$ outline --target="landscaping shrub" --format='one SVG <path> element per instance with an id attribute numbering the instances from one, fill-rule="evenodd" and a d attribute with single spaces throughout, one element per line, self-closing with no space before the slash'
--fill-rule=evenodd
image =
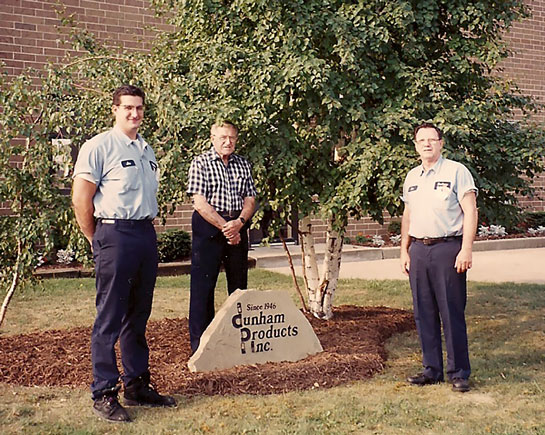
<path id="1" fill-rule="evenodd" d="M 517 222 L 507 228 L 507 232 L 510 234 L 522 234 L 527 233 L 529 229 L 533 229 L 545 226 L 545 212 L 541 211 L 534 211 L 530 212 L 526 212 L 519 215 Z"/>
<path id="2" fill-rule="evenodd" d="M 543 211 L 537 211 L 535 212 L 529 212 L 525 214 L 524 218 L 524 222 L 525 222 L 527 227 L 530 228 L 536 228 L 540 226 L 545 226 L 545 212 Z"/>
<path id="3" fill-rule="evenodd" d="M 188 232 L 178 229 L 171 229 L 157 235 L 159 262 L 170 262 L 180 260 L 190 255 L 191 251 L 191 239 Z"/>
<path id="4" fill-rule="evenodd" d="M 357 234 L 355 238 L 356 243 L 360 244 L 371 243 L 373 239 L 372 238 L 371 236 L 361 234 Z"/>
<path id="5" fill-rule="evenodd" d="M 401 221 L 395 220 L 394 220 L 390 222 L 388 226 L 388 232 L 391 234 L 401 234 Z"/>

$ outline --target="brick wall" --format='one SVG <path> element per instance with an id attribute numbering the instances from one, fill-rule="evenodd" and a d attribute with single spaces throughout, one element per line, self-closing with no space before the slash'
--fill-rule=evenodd
<path id="1" fill-rule="evenodd" d="M 163 225 L 160 223 L 157 224 L 157 230 L 162 231 L 179 228 L 188 232 L 192 231 L 191 230 L 191 216 L 193 212 L 193 208 L 191 204 L 185 204 L 176 208 L 173 214 L 169 216 L 165 224 Z"/>
<path id="2" fill-rule="evenodd" d="M 55 11 L 56 0 L 0 0 L 0 60 L 5 61 L 7 73 L 14 76 L 27 67 L 41 68 L 47 61 L 58 61 L 71 49 L 59 43 L 56 27 L 60 24 Z M 161 28 L 168 27 L 155 18 L 149 8 L 149 0 L 63 0 L 69 14 L 74 13 L 78 22 L 99 38 L 113 45 L 121 45 L 138 50 L 146 50 L 146 41 L 153 37 L 153 33 L 144 27 L 154 25 Z M 544 28 L 545 0 L 527 0 L 528 5 L 533 9 L 533 16 L 521 23 L 517 23 L 506 37 L 514 54 L 502 64 L 503 74 L 516 81 L 525 94 L 536 96 L 541 102 L 545 102 L 545 53 Z M 360 221 L 350 220 L 348 227 L 348 236 L 352 238 L 361 233 L 365 235 L 385 234 L 388 222 L 382 227 L 367 218 Z M 158 226 L 159 231 L 169 228 L 180 227 L 186 230 L 190 230 L 191 205 L 183 205 L 167 221 L 165 226 Z M 545 175 L 535 181 L 541 198 L 525 198 L 521 201 L 524 206 L 534 210 L 545 211 Z M 314 221 L 315 229 L 326 229 L 320 221 Z M 538 119 L 545 121 L 545 113 L 539 113 Z M 317 234 L 317 242 L 323 241 L 323 234 Z M 0 203 L 0 214 L 4 207 Z"/>
<path id="3" fill-rule="evenodd" d="M 509 42 L 509 46 L 513 53 L 513 55 L 504 61 L 501 66 L 503 70 L 503 74 L 516 82 L 524 94 L 536 97 L 541 103 L 545 103 L 545 76 L 543 72 L 545 69 L 545 0 L 526 0 L 526 4 L 532 9 L 532 16 L 522 22 L 515 23 L 511 30 L 506 36 L 505 40 Z M 545 112 L 543 111 L 536 117 L 541 121 L 545 121 Z"/>
<path id="4" fill-rule="evenodd" d="M 545 0 L 526 0 L 532 11 L 532 16 L 520 23 L 516 23 L 506 37 L 513 55 L 504 61 L 501 66 L 504 76 L 516 82 L 524 94 L 534 96 L 541 104 L 545 104 L 545 56 Z M 543 174 L 533 182 L 536 189 L 536 196 L 520 199 L 521 205 L 529 210 L 538 211 L 545 211 L 545 174 Z M 545 122 L 545 111 L 541 111 L 535 116 L 538 121 Z"/>
<path id="5" fill-rule="evenodd" d="M 56 13 L 56 0 L 2 0 L 0 4 L 0 59 L 6 63 L 8 75 L 17 75 L 24 69 L 30 67 L 39 68 L 49 61 L 59 61 L 71 48 L 60 44 L 56 26 L 61 25 Z M 146 48 L 146 41 L 153 36 L 152 32 L 144 28 L 147 26 L 156 25 L 164 27 L 148 8 L 149 4 L 148 0 L 63 0 L 67 14 L 75 14 L 75 18 L 88 30 L 101 39 L 110 43 L 141 50 Z"/>
<path id="6" fill-rule="evenodd" d="M 523 197 L 519 199 L 519 203 L 526 209 L 530 211 L 545 211 L 545 174 L 541 174 L 540 176 L 535 179 L 533 185 L 536 191 L 534 196 L 530 197 Z"/>
<path id="7" fill-rule="evenodd" d="M 385 213 L 383 226 L 369 218 L 365 218 L 360 220 L 353 219 L 349 219 L 346 229 L 345 237 L 349 237 L 353 242 L 357 236 L 359 235 L 366 236 L 372 236 L 377 235 L 384 236 L 388 234 L 388 224 L 393 220 L 401 221 L 401 218 L 395 218 L 393 219 Z M 327 228 L 323 221 L 316 219 L 312 219 L 311 222 L 316 243 L 325 243 L 325 232 Z"/>

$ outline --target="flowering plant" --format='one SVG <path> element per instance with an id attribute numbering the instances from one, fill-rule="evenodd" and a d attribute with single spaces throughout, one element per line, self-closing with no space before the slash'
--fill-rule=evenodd
<path id="1" fill-rule="evenodd" d="M 57 263 L 62 264 L 67 264 L 71 263 L 74 259 L 74 255 L 75 255 L 74 251 L 73 251 L 69 249 L 63 250 L 62 249 L 57 251 Z"/>

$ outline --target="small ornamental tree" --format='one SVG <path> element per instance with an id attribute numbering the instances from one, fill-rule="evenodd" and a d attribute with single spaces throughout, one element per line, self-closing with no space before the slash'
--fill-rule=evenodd
<path id="1" fill-rule="evenodd" d="M 56 150 L 52 145 L 52 139 L 58 135 L 57 122 L 59 115 L 59 103 L 53 98 L 44 98 L 44 94 L 33 86 L 32 79 L 26 75 L 21 75 L 7 84 L 4 75 L 0 79 L 0 132 L 0 203 L 8 207 L 7 213 L 0 217 L 0 257 L 2 261 L 0 272 L 0 282 L 2 287 L 7 289 L 0 312 L 0 325 L 2 324 L 9 302 L 20 282 L 28 278 L 40 260 L 40 253 L 45 254 L 50 251 L 53 245 L 53 236 L 68 232 L 70 227 L 69 199 L 64 190 L 67 180 L 63 179 L 59 163 L 62 159 L 62 150 Z"/>
<path id="2" fill-rule="evenodd" d="M 441 125 L 446 134 L 446 155 L 469 166 L 480 189 L 479 201 L 480 213 L 500 223 L 514 218 L 517 212 L 516 195 L 531 193 L 531 177 L 543 170 L 544 142 L 543 129 L 532 125 L 527 116 L 537 107 L 518 93 L 515 87 L 494 75 L 499 62 L 509 54 L 501 38 L 515 20 L 525 17 L 528 12 L 521 0 L 479 0 L 472 2 L 438 0 L 354 1 L 295 0 L 288 2 L 211 0 L 207 1 L 156 0 L 152 1 L 177 30 L 160 34 L 149 57 L 163 78 L 171 105 L 179 107 L 173 119 L 166 114 L 155 121 L 166 129 L 177 122 L 182 147 L 196 145 L 188 154 L 198 151 L 207 136 L 207 127 L 214 116 L 237 120 L 243 132 L 242 151 L 254 165 L 261 201 L 276 212 L 276 222 L 282 225 L 294 211 L 299 211 L 305 282 L 311 311 L 316 317 L 329 318 L 340 265 L 344 226 L 349 218 L 368 215 L 381 223 L 384 210 L 395 216 L 401 211 L 400 189 L 408 169 L 418 163 L 411 138 L 414 125 L 426 119 Z M 319 276 L 309 216 L 318 214 L 328 225 L 323 275 Z"/>

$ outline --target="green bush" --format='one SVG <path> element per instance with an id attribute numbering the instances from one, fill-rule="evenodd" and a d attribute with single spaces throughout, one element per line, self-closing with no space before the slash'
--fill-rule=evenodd
<path id="1" fill-rule="evenodd" d="M 390 222 L 388 226 L 388 232 L 391 234 L 401 234 L 401 222 L 397 220 L 394 220 Z"/>
<path id="2" fill-rule="evenodd" d="M 530 212 L 526 213 L 523 219 L 525 223 L 528 228 L 536 228 L 540 226 L 545 226 L 545 212 L 541 211 L 537 211 L 535 212 Z"/>
<path id="3" fill-rule="evenodd" d="M 178 229 L 173 229 L 158 234 L 157 239 L 159 259 L 160 262 L 170 262 L 180 260 L 190 255 L 191 251 L 191 239 L 188 232 Z"/>
<path id="4" fill-rule="evenodd" d="M 537 228 L 541 226 L 545 226 L 545 212 L 541 211 L 535 211 L 522 213 L 518 216 L 518 220 L 511 225 L 507 226 L 507 232 L 510 234 L 522 234 L 527 233 L 529 229 L 533 228 Z"/>
<path id="5" fill-rule="evenodd" d="M 372 242 L 372 237 L 365 235 L 361 234 L 357 234 L 355 238 L 356 243 L 361 244 L 363 244 Z"/>

